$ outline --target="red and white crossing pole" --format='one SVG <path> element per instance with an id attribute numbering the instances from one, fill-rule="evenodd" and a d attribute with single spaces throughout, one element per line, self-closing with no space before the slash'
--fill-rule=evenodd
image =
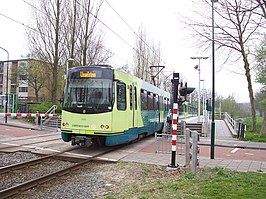
<path id="1" fill-rule="evenodd" d="M 0 113 L 0 116 L 9 117 L 55 117 L 58 115 L 56 114 L 47 114 L 31 113 Z"/>
<path id="2" fill-rule="evenodd" d="M 176 157 L 177 143 L 177 132 L 178 116 L 178 103 L 174 103 L 173 106 L 173 111 L 172 116 L 173 114 L 172 121 L 172 152 L 171 165 L 175 165 L 173 166 L 177 165 L 175 164 L 176 160 L 175 161 Z"/>
<path id="3" fill-rule="evenodd" d="M 177 141 L 177 133 L 178 115 L 178 93 L 179 77 L 179 73 L 173 73 L 173 82 L 172 80 L 173 86 L 173 103 L 172 120 L 172 151 L 171 164 L 169 165 L 168 166 L 172 168 L 176 168 L 177 167 L 176 162 L 176 155 L 177 145 L 176 147 Z"/>

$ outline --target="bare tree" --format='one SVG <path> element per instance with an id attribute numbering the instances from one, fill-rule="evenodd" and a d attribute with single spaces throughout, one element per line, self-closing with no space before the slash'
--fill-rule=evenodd
<path id="1" fill-rule="evenodd" d="M 40 98 L 40 91 L 46 86 L 47 78 L 47 77 L 42 74 L 46 74 L 46 63 L 35 60 L 30 60 L 29 63 L 27 70 L 28 71 L 23 72 L 23 74 L 27 73 L 27 82 L 28 86 L 32 88 L 34 91 L 35 98 L 37 102 L 38 102 Z"/>
<path id="2" fill-rule="evenodd" d="M 262 14 L 264 17 L 265 19 L 266 17 L 266 0 L 256 0 L 258 4 L 258 5 L 261 9 Z"/>
<path id="3" fill-rule="evenodd" d="M 256 72 L 256 81 L 262 85 L 262 87 L 259 94 L 259 110 L 261 110 L 261 113 L 262 111 L 264 116 L 263 123 L 261 131 L 261 134 L 266 135 L 266 35 L 264 38 L 264 41 L 262 42 L 260 47 L 257 51 L 256 60 L 257 62 L 256 67 L 257 65 Z"/>
<path id="4" fill-rule="evenodd" d="M 79 64 L 84 66 L 93 64 L 106 63 L 113 55 L 112 51 L 105 49 L 104 42 L 104 34 L 98 27 L 100 26 L 98 25 L 99 21 L 98 16 L 100 12 L 103 1 L 102 0 L 91 2 L 91 0 L 83 0 L 77 2 L 79 13 L 78 17 L 79 23 L 77 23 L 77 28 L 80 31 L 76 34 L 77 36 L 77 42 L 76 46 L 77 56 L 75 59 Z"/>
<path id="5" fill-rule="evenodd" d="M 150 66 L 159 66 L 161 61 L 161 52 L 160 45 L 156 46 L 155 45 L 153 41 L 152 43 L 147 40 L 146 32 L 142 25 L 139 27 L 139 31 L 135 46 L 134 51 L 133 59 L 135 64 L 134 74 L 138 77 L 146 81 L 151 83 L 155 83 L 156 85 L 160 85 L 162 83 L 160 83 L 157 78 L 157 82 L 156 84 L 154 79 L 154 81 L 153 82 L 152 76 L 156 74 L 158 72 L 159 68 L 153 67 L 155 68 L 151 69 Z"/>
<path id="6" fill-rule="evenodd" d="M 58 73 L 59 67 L 63 61 L 62 59 L 65 52 L 64 49 L 64 45 L 62 41 L 64 37 L 62 29 L 65 18 L 63 6 L 63 0 L 51 0 L 53 1 L 40 0 L 36 6 L 40 9 L 34 11 L 34 16 L 35 21 L 34 25 L 35 30 L 28 31 L 28 37 L 29 45 L 31 52 L 34 56 L 37 59 L 47 63 L 47 67 L 48 69 L 47 74 L 43 74 L 49 79 L 50 85 L 47 89 L 50 91 L 50 99 L 54 104 L 57 98 L 58 92 Z"/>
<path id="7" fill-rule="evenodd" d="M 102 0 L 97 4 L 95 1 L 92 5 L 88 0 L 74 0 L 70 1 L 62 0 L 53 0 L 49 1 L 41 0 L 35 4 L 33 11 L 34 15 L 33 19 L 35 20 L 32 25 L 33 28 L 27 32 L 28 36 L 29 46 L 31 53 L 35 59 L 40 60 L 47 63 L 46 67 L 48 69 L 44 75 L 47 79 L 46 86 L 50 94 L 50 99 L 53 103 L 61 95 L 60 91 L 62 90 L 61 84 L 62 80 L 62 72 L 66 63 L 67 63 L 68 58 L 74 58 L 74 64 L 84 65 L 91 64 L 105 63 L 112 55 L 111 50 L 106 50 L 103 44 L 104 38 L 104 34 L 97 28 L 98 20 L 98 15 L 102 4 Z M 72 66 L 70 62 L 70 67 Z"/>
<path id="8" fill-rule="evenodd" d="M 216 49 L 219 54 L 225 58 L 225 62 L 232 62 L 236 63 L 237 61 L 242 59 L 243 69 L 248 85 L 249 96 L 252 109 L 252 130 L 256 132 L 256 115 L 254 97 L 252 85 L 251 70 L 250 62 L 254 57 L 254 43 L 261 38 L 260 33 L 264 27 L 265 23 L 264 17 L 261 15 L 257 15 L 259 7 L 256 2 L 247 0 L 219 0 L 216 5 L 215 12 L 216 19 L 215 22 L 215 42 L 217 47 Z M 194 35 L 197 40 L 200 47 L 206 50 L 210 48 L 211 44 L 210 31 L 211 33 L 211 17 L 202 12 L 197 12 L 197 20 L 186 19 L 185 25 L 193 31 Z M 211 11 L 211 1 L 206 0 L 202 0 L 203 3 L 208 6 Z M 236 67 L 231 70 L 237 70 Z"/>

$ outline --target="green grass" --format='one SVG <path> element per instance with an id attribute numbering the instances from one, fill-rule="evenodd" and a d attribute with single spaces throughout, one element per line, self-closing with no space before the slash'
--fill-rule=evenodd
<path id="1" fill-rule="evenodd" d="M 263 119 L 263 117 L 258 117 L 257 115 L 256 120 L 256 128 L 258 133 L 259 133 L 262 127 Z M 247 131 L 251 131 L 252 129 L 252 117 L 249 117 L 245 119 L 244 124 L 246 125 L 247 129 Z"/>
<path id="2" fill-rule="evenodd" d="M 256 123 L 257 123 L 256 125 L 257 131 L 255 132 L 250 131 L 252 130 L 252 118 L 250 117 L 246 119 L 245 119 L 244 123 L 247 127 L 247 131 L 245 131 L 245 133 L 246 137 L 243 139 L 244 141 L 261 142 L 266 142 L 266 137 L 265 135 L 261 135 L 260 131 L 261 131 L 263 121 L 263 117 L 257 117 L 256 120 L 257 120 Z"/>
<path id="3" fill-rule="evenodd" d="M 186 173 L 175 179 L 176 180 L 171 179 L 168 181 L 163 180 L 163 183 L 160 179 L 156 179 L 153 181 L 146 181 L 145 179 L 141 179 L 123 192 L 118 194 L 106 196 L 105 199 L 126 198 L 131 198 L 146 199 L 150 198 L 154 199 L 183 198 L 232 198 L 236 199 L 251 198 L 249 199 L 265 198 L 266 194 L 266 174 L 258 173 L 254 173 L 250 172 L 246 173 L 237 172 L 226 170 L 217 167 L 213 169 L 200 169 L 196 176 L 191 173 Z"/>
<path id="4" fill-rule="evenodd" d="M 247 131 L 246 130 L 245 135 L 246 137 L 242 140 L 246 141 L 259 142 L 266 142 L 266 136 L 264 135 L 259 134 L 261 133 Z"/>

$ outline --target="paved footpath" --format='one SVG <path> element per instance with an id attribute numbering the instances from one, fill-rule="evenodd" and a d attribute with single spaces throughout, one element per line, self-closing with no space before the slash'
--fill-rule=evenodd
<path id="1" fill-rule="evenodd" d="M 199 157 L 199 161 L 200 167 L 222 167 L 228 169 L 246 172 L 248 171 L 257 172 L 261 172 L 266 173 L 266 143 L 248 142 L 240 141 L 235 138 L 233 138 L 231 134 L 224 121 L 218 120 L 216 122 L 215 148 L 215 159 L 209 159 L 210 138 L 207 134 L 207 137 L 201 137 L 199 142 L 201 150 Z M 119 159 L 121 161 L 132 162 L 136 162 L 161 165 L 166 166 L 171 163 L 171 151 L 165 151 L 165 153 L 156 153 L 155 138 L 153 137 L 148 137 L 136 143 L 127 146 L 123 148 L 123 152 L 126 152 L 124 156 Z M 31 129 L 39 129 L 34 125 L 24 122 L 21 120 L 15 120 L 9 119 L 7 124 L 0 118 L 0 129 L 4 130 L 5 125 L 20 127 Z M 178 165 L 183 166 L 185 165 L 185 159 L 183 154 L 184 148 L 178 151 L 176 159 Z M 169 144 L 169 150 L 171 147 L 171 141 Z M 257 156 L 252 155 L 255 151 Z M 223 153 L 227 152 L 227 155 L 223 155 Z M 258 161 L 258 156 L 261 156 Z M 241 157 L 241 150 L 243 154 Z"/>
<path id="2" fill-rule="evenodd" d="M 249 171 L 254 172 L 261 172 L 266 173 L 266 143 L 248 142 L 240 141 L 235 138 L 233 138 L 231 134 L 224 121 L 217 120 L 215 121 L 216 125 L 215 146 L 215 159 L 210 159 L 209 155 L 210 145 L 210 137 L 201 137 L 199 142 L 201 150 L 199 157 L 199 164 L 201 168 L 206 167 L 212 168 L 217 167 L 222 167 L 227 169 L 245 172 Z M 139 142 L 134 145 L 138 145 L 134 147 L 130 145 L 127 148 L 132 151 L 131 153 L 122 159 L 122 161 L 129 161 L 145 163 L 162 165 L 166 165 L 170 164 L 171 160 L 171 151 L 165 151 L 165 153 L 156 153 L 155 138 L 151 137 Z M 184 155 L 177 155 L 176 160 L 177 164 L 181 166 L 185 166 L 185 159 Z M 257 154 L 260 154 L 261 158 L 255 157 L 258 160 L 253 160 L 254 156 L 249 152 L 251 150 L 256 151 Z M 240 157 L 242 147 L 249 151 L 244 151 L 244 155 Z M 219 157 L 221 153 L 227 151 L 227 156 L 224 155 L 223 158 Z M 202 154 L 206 148 L 209 153 Z M 169 149 L 172 147 L 170 145 Z"/>

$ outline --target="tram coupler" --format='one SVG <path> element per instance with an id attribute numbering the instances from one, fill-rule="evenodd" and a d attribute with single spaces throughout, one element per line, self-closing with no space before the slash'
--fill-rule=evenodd
<path id="1" fill-rule="evenodd" d="M 92 142 L 91 143 L 91 138 L 84 136 L 75 136 L 71 138 L 71 145 L 74 146 L 76 145 L 81 146 L 86 146 L 86 147 L 90 146 Z"/>

